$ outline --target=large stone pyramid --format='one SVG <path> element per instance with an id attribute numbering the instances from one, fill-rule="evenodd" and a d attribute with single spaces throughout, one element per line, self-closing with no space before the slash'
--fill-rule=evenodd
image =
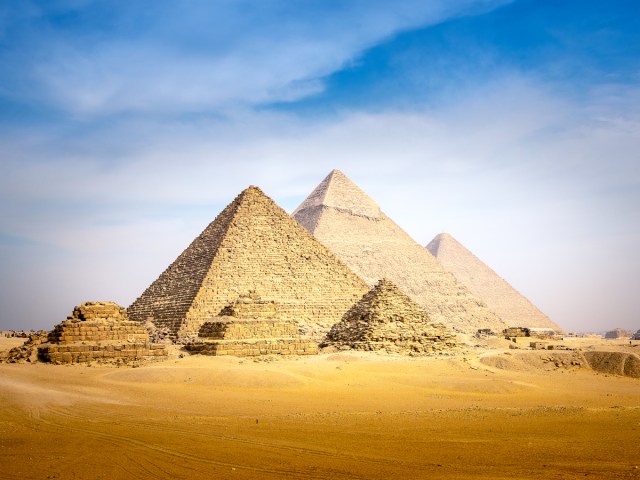
<path id="1" fill-rule="evenodd" d="M 433 324 L 425 310 L 400 291 L 396 285 L 383 278 L 355 305 L 344 315 L 340 322 L 333 326 L 327 336 L 327 344 L 347 346 L 359 350 L 382 350 L 392 353 L 424 354 L 451 349 L 456 346 L 455 336 L 442 324 Z"/>
<path id="2" fill-rule="evenodd" d="M 440 233 L 426 247 L 448 271 L 452 273 L 460 283 L 464 284 L 468 289 L 486 302 L 488 306 L 500 316 L 505 322 L 511 326 L 550 328 L 560 332 L 561 328 L 551 320 L 528 300 L 472 253 L 450 235 L 446 233 Z"/>
<path id="3" fill-rule="evenodd" d="M 129 316 L 135 320 L 143 321 L 150 317 L 157 326 L 168 327 L 179 340 L 196 335 L 202 324 L 217 317 L 223 308 L 248 292 L 277 301 L 279 318 L 314 324 L 316 332 L 325 333 L 367 290 L 367 285 L 257 187 L 249 187 L 238 196 L 145 291 L 128 309 Z"/>
<path id="4" fill-rule="evenodd" d="M 456 280 L 452 274 L 446 271 L 428 251 L 414 240 L 380 210 L 378 205 L 340 171 L 334 169 L 293 213 L 293 217 L 371 286 L 384 277 L 389 279 L 427 311 L 432 321 L 444 324 L 458 331 L 472 333 L 481 328 L 490 328 L 500 332 L 506 325 L 487 305 Z"/>

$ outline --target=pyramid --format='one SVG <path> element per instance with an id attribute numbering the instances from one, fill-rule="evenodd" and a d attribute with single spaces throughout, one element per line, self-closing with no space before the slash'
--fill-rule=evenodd
<path id="1" fill-rule="evenodd" d="M 562 331 L 560 327 L 553 322 L 527 299 L 467 249 L 447 233 L 440 233 L 426 247 L 448 271 L 452 273 L 460 283 L 464 284 L 469 290 L 485 301 L 490 308 L 494 311 L 510 326 L 517 326 L 533 328 L 550 328 L 558 332 Z"/>
<path id="2" fill-rule="evenodd" d="M 179 341 L 196 335 L 203 323 L 210 321 L 240 296 L 249 292 L 277 301 L 280 318 L 313 325 L 312 330 L 322 336 L 367 290 L 367 285 L 257 187 L 249 187 L 236 197 L 166 270 L 160 275 L 128 309 L 131 319 L 143 321 L 150 317 L 158 327 L 167 327 Z"/>
<path id="3" fill-rule="evenodd" d="M 426 310 L 432 320 L 462 332 L 474 333 L 482 327 L 500 331 L 507 326 L 487 305 L 456 280 L 452 274 L 445 271 L 435 258 L 382 212 L 375 202 L 340 171 L 334 169 L 293 213 L 293 217 L 371 286 L 384 277 L 391 280 L 406 294 Z"/>
<path id="4" fill-rule="evenodd" d="M 114 363 L 146 359 L 161 359 L 167 356 L 166 346 L 151 343 L 148 332 L 140 322 L 130 321 L 125 310 L 114 302 L 85 302 L 75 308 L 71 316 L 56 326 L 48 335 L 48 341 L 38 348 L 38 357 L 44 361 L 56 364 L 83 363 L 94 361 Z"/>
<path id="5" fill-rule="evenodd" d="M 421 354 L 450 349 L 456 345 L 454 336 L 443 324 L 433 324 L 425 310 L 400 291 L 398 287 L 386 279 L 382 279 L 355 305 L 344 315 L 340 322 L 334 325 L 327 336 L 327 343 L 337 345 L 345 345 L 358 350 L 384 350 L 390 353 L 404 353 Z"/>
<path id="6" fill-rule="evenodd" d="M 254 293 L 241 296 L 232 304 L 222 309 L 219 316 L 201 326 L 196 340 L 184 346 L 189 352 L 210 355 L 256 356 L 263 355 L 309 355 L 318 353 L 318 344 L 311 340 L 301 338 L 297 322 L 290 320 L 283 320 L 279 318 L 276 302 L 263 300 Z"/>

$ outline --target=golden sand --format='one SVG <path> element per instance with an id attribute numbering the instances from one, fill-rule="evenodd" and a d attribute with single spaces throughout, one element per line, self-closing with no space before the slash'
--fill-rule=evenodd
<path id="1" fill-rule="evenodd" d="M 135 368 L 11 364 L 0 365 L 0 478 L 7 479 L 201 479 L 322 479 L 428 478 L 432 479 L 595 478 L 640 478 L 640 380 L 595 373 L 586 368 L 574 367 L 547 370 L 528 366 L 527 360 L 504 351 L 461 353 L 454 357 L 396 357 L 365 353 L 339 353 L 265 361 L 227 357 L 179 356 L 176 349 L 168 361 Z M 480 356 L 509 357 L 508 369 L 491 367 Z M 1 339 L 0 350 L 9 348 L 14 340 Z"/>

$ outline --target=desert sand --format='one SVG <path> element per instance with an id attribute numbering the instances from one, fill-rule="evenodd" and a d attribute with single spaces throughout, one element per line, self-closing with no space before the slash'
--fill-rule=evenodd
<path id="1" fill-rule="evenodd" d="M 640 478 L 640 379 L 596 373 L 584 366 L 549 363 L 546 352 L 507 350 L 508 342 L 495 340 L 489 348 L 465 350 L 451 356 L 411 357 L 347 351 L 312 356 L 254 360 L 249 358 L 190 356 L 173 347 L 168 360 L 135 368 L 90 365 L 0 364 L 0 479 L 158 479 L 162 478 L 279 479 L 428 478 L 432 479 L 593 478 Z M 640 344 L 584 339 L 574 340 L 575 346 L 588 349 L 595 341 L 609 349 L 638 352 Z M 0 339 L 0 351 L 21 343 L 17 339 Z"/>

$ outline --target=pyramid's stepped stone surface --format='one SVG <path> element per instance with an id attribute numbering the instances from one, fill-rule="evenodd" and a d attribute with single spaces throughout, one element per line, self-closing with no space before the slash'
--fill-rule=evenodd
<path id="1" fill-rule="evenodd" d="M 450 235 L 446 233 L 440 233 L 426 247 L 429 252 L 434 255 L 447 271 L 451 272 L 461 284 L 465 285 L 469 290 L 479 297 L 510 326 L 550 328 L 560 333 L 562 329 L 552 321 L 514 288 Z"/>
<path id="2" fill-rule="evenodd" d="M 188 343 L 185 348 L 190 352 L 211 355 L 255 356 L 272 354 L 289 355 L 305 355 L 318 353 L 317 343 L 308 338 L 304 339 L 300 337 L 297 323 L 292 320 L 285 320 L 278 318 L 275 302 L 262 301 L 258 295 L 253 293 L 238 298 L 235 303 L 223 308 L 220 316 L 216 317 L 213 321 L 204 323 L 200 328 L 197 339 Z M 243 318 L 249 315 L 253 318 Z"/>
<path id="3" fill-rule="evenodd" d="M 219 321 L 206 322 L 200 329 L 199 333 L 199 337 L 214 339 L 239 340 L 265 338 L 280 338 L 289 337 L 293 338 L 299 335 L 297 324 L 290 320 L 276 320 L 272 319 L 268 320 L 244 319 L 232 319 L 220 317 Z"/>
<path id="4" fill-rule="evenodd" d="M 48 343 L 38 348 L 39 359 L 56 364 L 91 362 L 95 360 L 108 362 L 153 359 L 167 356 L 166 346 L 151 344 L 146 330 L 142 324 L 129 320 L 125 310 L 113 302 L 86 302 L 74 309 L 73 314 L 65 321 L 55 326 L 54 330 L 48 334 Z"/>
<path id="5" fill-rule="evenodd" d="M 381 211 L 377 205 L 342 173 L 335 169 L 294 212 L 292 216 L 372 287 L 379 279 L 388 278 L 426 310 L 432 320 L 463 332 L 474 333 L 481 328 L 489 328 L 501 332 L 507 325 L 477 297 L 461 284 L 457 282 L 452 274 L 447 272 L 427 250 L 416 242 Z"/>
<path id="6" fill-rule="evenodd" d="M 152 316 L 154 323 L 172 328 L 178 339 L 187 339 L 197 334 L 202 324 L 213 319 L 228 305 L 248 291 L 258 292 L 265 297 L 277 301 L 279 318 L 313 324 L 316 331 L 323 335 L 369 288 L 364 282 L 259 189 L 255 187 L 248 187 L 228 206 L 185 251 L 129 308 L 129 315 L 139 321 Z"/>
<path id="7" fill-rule="evenodd" d="M 640 330 L 639 330 L 633 335 L 632 339 L 635 340 L 640 340 Z"/>
<path id="8" fill-rule="evenodd" d="M 361 350 L 383 350 L 394 353 L 404 353 L 421 354 L 449 350 L 456 346 L 455 336 L 442 324 L 432 324 L 425 310 L 400 291 L 392 282 L 383 279 L 346 313 L 340 322 L 333 326 L 327 337 L 328 344 L 342 345 Z"/>
<path id="9" fill-rule="evenodd" d="M 241 194 L 221 212 L 218 216 L 158 278 L 145 291 L 127 310 L 130 317 L 135 320 L 142 321 L 152 318 L 153 323 L 160 328 L 169 328 L 175 337 L 185 320 L 187 313 L 200 289 L 213 261 L 214 257 L 223 238 L 242 199 Z"/>

